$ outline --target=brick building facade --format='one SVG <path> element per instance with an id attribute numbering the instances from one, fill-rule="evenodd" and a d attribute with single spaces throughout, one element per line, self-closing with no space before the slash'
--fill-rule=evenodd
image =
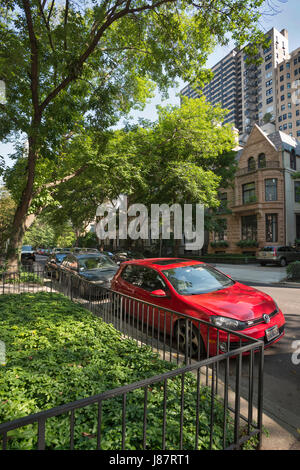
<path id="1" fill-rule="evenodd" d="M 278 131 L 268 134 L 255 124 L 244 148 L 237 153 L 238 167 L 232 187 L 220 191 L 221 204 L 218 216 L 225 220 L 226 230 L 210 234 L 209 253 L 221 252 L 232 253 L 254 253 L 264 246 L 269 245 L 284 245 L 293 244 L 296 238 L 300 237 L 300 200 L 297 190 L 300 182 L 293 179 L 293 175 L 300 170 L 300 146 L 296 139 Z"/>

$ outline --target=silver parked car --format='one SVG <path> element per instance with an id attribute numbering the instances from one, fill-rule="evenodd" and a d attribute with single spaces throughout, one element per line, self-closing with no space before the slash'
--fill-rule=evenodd
<path id="1" fill-rule="evenodd" d="M 265 266 L 267 263 L 279 265 L 283 267 L 287 265 L 288 263 L 300 260 L 300 251 L 290 246 L 266 246 L 257 253 L 256 257 L 257 261 L 262 265 L 260 266 Z"/>

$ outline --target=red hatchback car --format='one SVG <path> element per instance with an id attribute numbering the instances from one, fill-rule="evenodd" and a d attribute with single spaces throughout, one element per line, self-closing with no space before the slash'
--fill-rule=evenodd
<path id="1" fill-rule="evenodd" d="M 220 331 L 218 339 L 219 349 L 217 353 L 217 330 L 211 327 L 209 335 L 207 333 L 208 327 L 201 325 L 199 334 L 199 323 L 197 319 L 203 320 L 214 326 L 231 330 L 265 342 L 265 348 L 278 341 L 284 334 L 285 318 L 274 300 L 268 295 L 258 290 L 235 281 L 210 265 L 198 261 L 170 258 L 156 258 L 152 259 L 135 260 L 122 263 L 111 284 L 111 289 L 116 292 L 162 308 L 152 308 L 152 315 L 148 312 L 147 321 L 157 329 L 171 333 L 179 339 L 180 347 L 184 352 L 186 337 L 186 321 L 175 314 L 168 313 L 168 309 L 195 318 L 192 328 L 192 349 L 195 354 L 199 347 L 202 355 L 207 349 L 209 336 L 209 354 L 213 355 L 227 351 L 227 333 Z M 131 301 L 123 299 L 126 310 L 131 310 L 128 314 L 135 315 L 145 322 L 145 314 L 140 307 L 135 309 Z M 239 346 L 239 338 L 232 333 L 230 340 L 230 350 Z"/>

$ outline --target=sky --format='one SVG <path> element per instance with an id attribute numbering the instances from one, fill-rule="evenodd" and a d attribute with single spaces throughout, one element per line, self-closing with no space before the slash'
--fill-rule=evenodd
<path id="1" fill-rule="evenodd" d="M 300 9 L 300 0 L 270 0 L 276 9 L 271 16 L 269 8 L 261 19 L 260 24 L 262 31 L 266 32 L 273 27 L 280 31 L 284 28 L 288 30 L 289 38 L 289 50 L 290 52 L 300 46 L 300 29 L 299 25 Z M 131 113 L 132 118 L 131 123 L 137 122 L 140 117 L 154 121 L 157 119 L 156 105 L 160 105 L 164 106 L 168 104 L 179 105 L 180 101 L 179 96 L 180 91 L 187 83 L 180 81 L 178 87 L 174 87 L 169 90 L 169 100 L 163 100 L 158 92 L 149 104 L 148 103 L 143 111 Z M 207 62 L 207 67 L 211 67 L 215 64 L 231 51 L 234 46 L 233 42 L 230 41 L 228 45 L 223 47 L 217 47 L 212 55 L 210 55 Z M 6 164 L 11 164 L 8 155 L 13 152 L 13 144 L 8 144 L 0 143 L 0 155 L 5 158 Z"/>

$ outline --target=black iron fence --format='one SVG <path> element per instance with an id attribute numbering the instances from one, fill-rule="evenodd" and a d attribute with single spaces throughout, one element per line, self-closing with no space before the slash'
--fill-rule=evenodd
<path id="1" fill-rule="evenodd" d="M 89 436 L 91 448 L 99 449 L 106 448 L 105 439 L 106 408 L 104 404 L 115 399 L 119 408 L 119 423 L 114 421 L 120 440 L 115 444 L 117 449 L 126 449 L 133 444 L 127 442 L 127 431 L 133 424 L 138 427 L 134 448 L 141 449 L 197 449 L 202 447 L 209 448 L 239 449 L 248 441 L 255 439 L 255 446 L 260 448 L 262 432 L 264 343 L 242 334 L 214 326 L 208 322 L 103 288 L 76 275 L 60 269 L 49 271 L 36 268 L 30 272 L 14 273 L 2 273 L 1 290 L 3 294 L 40 291 L 60 292 L 102 318 L 105 322 L 113 324 L 124 336 L 133 339 L 140 347 L 148 346 L 164 360 L 174 364 L 174 369 L 163 374 L 97 395 L 70 403 L 7 423 L 0 424 L 0 433 L 3 449 L 7 448 L 7 439 L 12 431 L 27 426 L 36 426 L 36 445 L 38 449 L 52 448 L 51 440 L 47 439 L 47 426 L 52 418 L 64 419 L 65 433 L 69 435 L 69 449 L 78 448 L 84 413 L 93 408 L 94 418 L 93 429 L 85 432 Z M 161 399 L 157 404 L 157 415 L 153 416 L 153 409 L 149 410 L 149 397 L 156 388 Z M 207 412 L 210 418 L 206 428 L 200 419 L 204 400 L 208 408 Z M 148 433 L 154 422 L 159 423 L 154 441 L 152 431 Z M 193 444 L 186 437 L 187 426 L 193 433 Z M 174 437 L 174 418 L 178 425 L 177 441 Z M 178 395 L 174 403 L 174 381 L 177 382 Z M 189 410 L 188 424 L 185 424 L 187 406 Z M 192 396 L 187 400 L 187 389 Z M 192 423 L 190 414 L 191 408 L 193 416 Z M 169 400 L 170 383 L 172 391 Z M 132 413 L 132 407 L 139 411 Z M 171 421 L 172 432 L 168 429 Z M 173 403 L 173 411 L 169 402 Z"/>

